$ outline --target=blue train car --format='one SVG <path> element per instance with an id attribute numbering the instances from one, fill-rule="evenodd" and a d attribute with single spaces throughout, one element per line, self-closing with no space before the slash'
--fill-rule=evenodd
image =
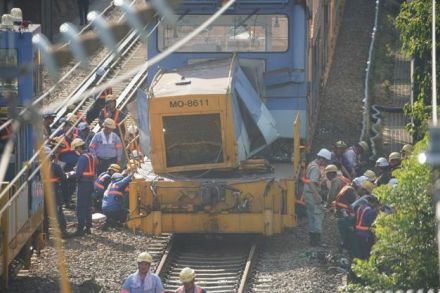
<path id="1" fill-rule="evenodd" d="M 324 1 L 271 0 L 267 1 L 255 0 L 238 0 L 231 8 L 204 31 L 174 53 L 149 70 L 148 81 L 149 86 L 160 68 L 167 70 L 181 67 L 202 60 L 230 58 L 232 54 L 236 55 L 247 76 L 264 94 L 264 102 L 275 120 L 280 139 L 293 139 L 292 124 L 298 113 L 302 121 L 301 136 L 305 143 L 311 143 L 314 123 L 317 115 L 319 91 L 325 78 L 325 69 L 334 43 L 339 15 L 342 5 L 340 0 Z M 158 26 L 157 33 L 151 35 L 148 46 L 148 58 L 156 56 L 188 34 L 219 9 L 223 2 L 214 0 L 185 0 L 177 11 L 178 20 L 175 26 L 163 23 Z M 149 29 L 154 28 L 154 23 Z"/>
<path id="2" fill-rule="evenodd" d="M 8 15 L 2 17 L 2 23 L 0 27 L 0 124 L 4 123 L 11 118 L 11 110 L 20 110 L 41 93 L 41 79 L 40 52 L 33 47 L 32 39 L 35 34 L 40 32 L 40 26 L 25 23 L 19 18 Z M 41 180 L 36 176 L 33 180 L 28 180 L 25 174 L 6 195 L 0 198 L 0 207 L 3 208 L 18 187 L 24 184 L 24 187 L 6 210 L 0 215 L 2 236 L 1 247 L 1 264 L 3 281 L 2 285 L 7 286 L 8 270 L 10 263 L 14 260 L 20 259 L 24 263 L 28 263 L 32 248 L 35 248 L 36 240 L 42 237 L 43 208 L 43 192 Z M 31 124 L 27 122 L 21 122 L 20 129 L 13 140 L 14 145 L 13 152 L 10 158 L 6 174 L 1 184 L 0 191 L 3 190 L 30 158 L 34 151 L 33 129 Z M 1 130 L 0 151 L 3 156 L 3 148 L 11 138 L 11 127 L 9 126 Z M 17 16 L 17 9 L 15 9 L 15 16 Z"/>

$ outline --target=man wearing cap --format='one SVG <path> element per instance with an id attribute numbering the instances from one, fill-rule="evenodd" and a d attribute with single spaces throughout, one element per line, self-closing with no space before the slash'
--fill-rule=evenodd
<path id="1" fill-rule="evenodd" d="M 194 270 L 188 267 L 184 267 L 186 268 L 183 268 L 179 275 L 179 278 L 182 284 L 182 286 L 178 288 L 175 292 L 178 293 L 206 293 L 206 290 L 202 288 L 195 284 L 195 279 L 196 275 Z"/>
<path id="2" fill-rule="evenodd" d="M 94 184 L 94 206 L 96 211 L 101 211 L 102 207 L 102 200 L 104 193 L 109 185 L 111 180 L 111 176 L 115 173 L 117 173 L 121 172 L 121 167 L 117 164 L 111 164 L 107 170 L 99 175 L 96 180 Z"/>
<path id="3" fill-rule="evenodd" d="M 125 222 L 127 214 L 128 203 L 128 199 L 124 191 L 131 181 L 134 174 L 127 175 L 124 179 L 124 175 L 120 173 L 114 173 L 111 177 L 111 182 L 104 193 L 102 201 L 102 212 L 107 218 L 104 228 L 111 226 L 119 226 Z"/>
<path id="4" fill-rule="evenodd" d="M 356 211 L 355 233 L 356 245 L 354 245 L 353 253 L 353 257 L 365 260 L 369 258 L 372 247 L 374 243 L 374 235 L 371 228 L 377 216 L 380 209 L 380 204 L 378 200 L 375 196 L 372 195 L 367 197 L 367 203 L 359 207 Z"/>
<path id="5" fill-rule="evenodd" d="M 388 161 L 391 169 L 391 171 L 393 171 L 400 168 L 401 166 L 401 156 L 399 152 L 394 152 L 390 153 Z"/>
<path id="6" fill-rule="evenodd" d="M 323 200 L 320 193 L 321 191 L 321 183 L 323 182 L 324 178 L 321 168 L 325 167 L 331 159 L 331 152 L 325 148 L 318 151 L 317 158 L 309 163 L 306 169 L 305 176 L 303 179 L 304 183 L 304 198 L 306 205 L 309 230 L 310 243 L 312 246 L 316 246 L 320 244 L 322 229 L 322 223 L 324 216 L 324 212 L 322 204 Z"/>
<path id="7" fill-rule="evenodd" d="M 411 155 L 413 151 L 413 146 L 410 144 L 405 144 L 402 148 L 400 152 L 401 156 L 401 160 L 403 160 L 408 159 Z"/>
<path id="8" fill-rule="evenodd" d="M 70 145 L 77 136 L 75 133 L 76 128 L 72 126 L 76 120 L 74 116 L 70 115 L 71 119 L 64 119 L 63 123 L 64 123 L 63 127 L 62 134 L 57 140 L 62 142 L 58 148 L 58 160 L 65 164 L 63 168 L 64 172 L 71 172 L 77 163 L 79 155 L 74 150 Z M 67 207 L 71 207 L 71 202 L 72 196 L 75 190 L 76 183 L 69 178 L 62 186 L 64 198 L 64 202 Z"/>
<path id="9" fill-rule="evenodd" d="M 347 169 L 348 163 L 343 154 L 346 150 L 348 146 L 347 145 L 344 141 L 340 140 L 335 143 L 334 148 L 332 154 L 332 161 L 331 159 L 332 164 L 336 165 L 338 169 L 340 169 L 343 175 L 347 178 L 351 180 L 352 178 L 350 173 Z"/>
<path id="10" fill-rule="evenodd" d="M 102 127 L 104 122 L 107 118 L 110 118 L 114 120 L 116 127 L 123 120 L 124 120 L 126 115 L 122 112 L 120 110 L 116 109 L 116 99 L 117 97 L 113 95 L 107 95 L 105 99 L 106 103 L 105 107 L 102 109 L 99 115 L 99 123 Z"/>
<path id="11" fill-rule="evenodd" d="M 97 157 L 97 171 L 99 175 L 106 170 L 112 164 L 119 164 L 121 160 L 122 156 L 122 143 L 118 135 L 117 135 L 112 131 L 116 128 L 115 123 L 111 118 L 106 118 L 103 124 L 104 129 L 96 133 L 91 142 L 89 148 L 92 154 Z"/>
<path id="12" fill-rule="evenodd" d="M 76 172 L 73 174 L 78 181 L 77 196 L 77 203 L 76 210 L 78 222 L 77 231 L 75 232 L 75 236 L 80 236 L 84 234 L 91 234 L 92 218 L 91 207 L 93 190 L 96 173 L 96 159 L 94 155 L 86 152 L 85 143 L 81 138 L 76 138 L 72 143 L 72 148 L 79 156 L 78 162 L 76 168 Z"/>
<path id="13" fill-rule="evenodd" d="M 78 135 L 85 143 L 87 147 L 90 145 L 91 141 L 94 136 L 94 134 L 90 129 L 89 124 L 86 122 L 80 122 L 78 125 Z"/>
<path id="14" fill-rule="evenodd" d="M 350 172 L 351 176 L 351 178 L 355 178 L 360 170 L 359 170 L 362 164 L 362 160 L 361 159 L 363 154 L 367 153 L 369 149 L 368 145 L 365 141 L 361 141 L 346 150 L 343 155 L 347 163 L 346 167 L 348 172 Z"/>
<path id="15" fill-rule="evenodd" d="M 388 184 L 389 180 L 392 178 L 391 173 L 391 169 L 388 162 L 385 157 L 381 157 L 376 160 L 376 164 L 375 165 L 377 169 L 377 172 L 378 176 L 375 182 L 376 185 L 378 186 L 386 184 Z"/>
<path id="16" fill-rule="evenodd" d="M 137 261 L 138 271 L 128 276 L 124 282 L 120 291 L 120 293 L 160 293 L 165 292 L 160 278 L 155 274 L 150 271 L 151 264 L 153 260 L 152 256 L 146 252 L 142 252 L 137 256 Z"/>
<path id="17" fill-rule="evenodd" d="M 329 205 L 335 200 L 336 196 L 343 187 L 347 185 L 351 184 L 351 180 L 341 175 L 339 177 L 337 173 L 338 169 L 336 165 L 330 164 L 332 165 L 327 165 L 325 168 L 325 173 L 326 177 L 330 182 L 330 186 L 329 191 L 327 195 L 327 205 Z"/>

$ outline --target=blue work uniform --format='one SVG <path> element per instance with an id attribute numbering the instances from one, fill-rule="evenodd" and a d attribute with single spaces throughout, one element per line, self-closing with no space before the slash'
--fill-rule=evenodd
<path id="1" fill-rule="evenodd" d="M 138 272 L 129 275 L 122 285 L 122 289 L 119 293 L 160 293 L 165 292 L 160 278 L 156 274 L 149 272 L 145 278 L 141 279 Z"/>
<path id="2" fill-rule="evenodd" d="M 365 260 L 369 258 L 372 247 L 374 243 L 374 235 L 372 231 L 371 232 L 371 227 L 376 218 L 379 212 L 368 204 L 359 207 L 356 212 L 355 235 L 356 233 L 356 244 L 353 251 L 354 257 Z"/>
<path id="3" fill-rule="evenodd" d="M 73 140 L 76 136 L 69 137 L 65 135 L 62 135 L 63 141 L 63 146 L 58 149 L 58 159 L 66 164 L 63 168 L 64 172 L 69 172 L 73 170 L 78 161 L 78 154 L 73 150 L 72 150 L 70 145 Z M 68 205 L 70 204 L 73 194 L 75 190 L 75 181 L 70 179 L 62 184 L 62 190 L 64 203 Z"/>
<path id="4" fill-rule="evenodd" d="M 104 193 L 104 196 L 102 202 L 102 212 L 107 216 L 107 220 L 106 224 L 111 225 L 120 223 L 125 222 L 127 211 L 125 204 L 127 195 L 125 191 L 126 188 L 132 179 L 133 175 L 130 175 L 118 181 L 110 183 L 107 189 Z"/>
<path id="5" fill-rule="evenodd" d="M 94 198 L 95 206 L 96 210 L 102 211 L 101 210 L 102 204 L 102 200 L 104 193 L 111 181 L 111 175 L 107 172 L 109 171 L 105 171 L 98 176 L 94 184 Z"/>
<path id="6" fill-rule="evenodd" d="M 52 190 L 54 197 L 56 209 L 57 218 L 60 229 L 62 232 L 66 232 L 66 222 L 62 207 L 63 201 L 62 183 L 66 182 L 66 176 L 62 169 L 60 165 L 52 161 L 51 166 L 51 172 L 50 176 L 51 176 L 49 181 L 52 185 L 53 189 Z M 45 232 L 48 233 L 48 229 L 49 225 L 48 220 L 47 213 L 45 210 L 45 215 L 44 222 Z M 46 204 L 45 207 L 46 210 Z"/>
<path id="7" fill-rule="evenodd" d="M 77 204 L 76 209 L 78 221 L 78 230 L 82 230 L 84 227 L 91 228 L 92 222 L 92 215 L 91 211 L 92 195 L 94 186 L 94 182 L 96 170 L 96 158 L 92 154 L 88 153 L 83 153 L 78 160 L 76 171 L 76 177 L 78 181 L 77 196 Z"/>

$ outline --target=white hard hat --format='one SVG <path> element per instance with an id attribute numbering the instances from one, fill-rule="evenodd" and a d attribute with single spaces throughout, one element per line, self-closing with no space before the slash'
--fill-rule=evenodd
<path id="1" fill-rule="evenodd" d="M 52 150 L 49 146 L 45 145 L 43 149 L 46 155 L 50 155 L 50 154 Z"/>
<path id="2" fill-rule="evenodd" d="M 124 176 L 120 173 L 117 172 L 115 173 L 111 176 L 111 180 L 116 181 L 121 180 L 123 177 Z"/>
<path id="3" fill-rule="evenodd" d="M 183 283 L 187 283 L 192 282 L 195 278 L 195 271 L 192 269 L 188 267 L 186 267 L 180 272 L 179 277 L 181 282 Z"/>
<path id="4" fill-rule="evenodd" d="M 389 164 L 387 160 L 385 159 L 387 158 L 381 157 L 377 159 L 376 162 L 376 167 L 385 167 L 389 166 Z"/>
<path id="5" fill-rule="evenodd" d="M 147 252 L 143 252 L 138 255 L 137 260 L 138 263 L 143 262 L 152 263 L 153 259 L 151 255 Z"/>
<path id="6" fill-rule="evenodd" d="M 362 183 L 366 181 L 368 181 L 368 177 L 364 176 L 361 176 L 354 178 L 352 182 L 357 186 L 362 186 Z"/>
<path id="7" fill-rule="evenodd" d="M 317 154 L 318 157 L 321 157 L 327 160 L 328 161 L 332 160 L 331 159 L 331 153 L 328 149 L 324 148 L 320 150 Z"/>
<path id="8" fill-rule="evenodd" d="M 398 179 L 394 178 L 391 178 L 388 183 L 388 185 L 389 185 L 394 188 L 395 187 L 397 186 L 399 182 Z"/>
<path id="9" fill-rule="evenodd" d="M 136 130 L 135 126 L 131 125 L 127 128 L 128 135 L 129 134 L 130 134 L 134 135 L 136 131 Z"/>

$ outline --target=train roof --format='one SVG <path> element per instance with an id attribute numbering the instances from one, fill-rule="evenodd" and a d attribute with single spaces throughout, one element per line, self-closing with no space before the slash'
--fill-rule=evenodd
<path id="1" fill-rule="evenodd" d="M 231 73 L 231 59 L 224 59 L 220 60 L 216 60 L 202 61 L 173 70 L 160 73 L 156 76 L 152 83 L 150 91 L 151 96 L 155 98 L 175 96 L 203 94 L 220 94 L 224 95 L 228 93 L 230 87 L 231 81 L 230 77 Z"/>

